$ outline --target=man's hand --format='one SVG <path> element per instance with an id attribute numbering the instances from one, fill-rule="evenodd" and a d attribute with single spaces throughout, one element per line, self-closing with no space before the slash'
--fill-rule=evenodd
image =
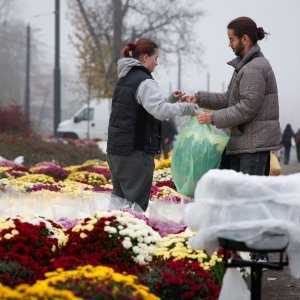
<path id="1" fill-rule="evenodd" d="M 164 145 L 171 143 L 170 142 L 169 138 L 165 138 L 163 142 Z"/>
<path id="2" fill-rule="evenodd" d="M 183 94 L 182 99 L 183 102 L 194 103 L 196 103 L 196 97 L 195 95 L 191 95 Z"/>
<path id="3" fill-rule="evenodd" d="M 200 114 L 199 113 L 198 118 L 197 116 L 199 122 L 203 124 L 211 124 L 212 117 L 212 113 L 208 112 L 204 112 Z"/>

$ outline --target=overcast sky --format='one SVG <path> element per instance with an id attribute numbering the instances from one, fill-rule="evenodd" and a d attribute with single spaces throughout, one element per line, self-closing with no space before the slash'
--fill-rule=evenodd
<path id="1" fill-rule="evenodd" d="M 227 29 L 227 24 L 233 19 L 240 16 L 249 16 L 270 35 L 267 39 L 263 39 L 259 44 L 265 56 L 270 62 L 276 75 L 279 93 L 281 127 L 284 128 L 287 123 L 291 123 L 294 130 L 300 128 L 300 78 L 299 74 L 300 68 L 300 36 L 299 32 L 300 26 L 300 0 L 294 0 L 207 0 L 203 0 L 198 3 L 206 13 L 200 20 L 194 37 L 200 40 L 205 51 L 202 57 L 205 66 L 184 66 L 182 81 L 182 89 L 188 91 L 194 91 L 206 89 L 207 85 L 207 73 L 210 73 L 210 91 L 222 92 L 223 86 L 227 87 L 233 71 L 232 67 L 228 66 L 226 62 L 234 58 L 234 54 L 228 46 Z M 30 23 L 33 28 L 41 30 L 36 32 L 37 38 L 45 43 L 45 48 L 48 52 L 50 61 L 54 56 L 54 17 L 52 13 L 54 9 L 55 0 L 18 0 L 19 13 L 21 17 L 26 18 L 25 22 Z M 72 33 L 72 27 L 67 17 L 66 0 L 61 0 L 61 55 L 65 62 L 71 65 L 75 65 L 74 51 L 69 43 L 67 35 Z M 168 93 L 171 81 L 172 89 L 176 88 L 177 80 L 177 71 L 175 64 L 174 68 L 168 71 L 168 76 L 165 76 L 164 68 L 158 68 L 157 77 L 164 94 Z"/>

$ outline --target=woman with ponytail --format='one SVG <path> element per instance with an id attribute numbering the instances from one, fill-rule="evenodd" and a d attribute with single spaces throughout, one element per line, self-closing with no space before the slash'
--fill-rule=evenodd
<path id="1" fill-rule="evenodd" d="M 174 92 L 168 99 L 163 98 L 158 85 L 151 75 L 158 63 L 159 49 L 157 44 L 151 40 L 143 38 L 134 43 L 130 43 L 125 46 L 122 51 L 122 57 L 118 62 L 118 78 L 112 100 L 112 109 L 109 123 L 107 149 L 107 160 L 111 171 L 113 188 L 111 200 L 113 204 L 126 202 L 141 208 L 143 212 L 147 209 L 151 190 L 154 167 L 154 155 L 160 152 L 160 133 L 161 121 L 177 116 L 192 115 L 196 114 L 194 104 L 178 102 L 182 95 L 179 91 Z"/>

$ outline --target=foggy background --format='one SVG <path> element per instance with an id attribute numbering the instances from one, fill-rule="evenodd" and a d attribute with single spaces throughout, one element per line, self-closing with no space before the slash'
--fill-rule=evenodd
<path id="1" fill-rule="evenodd" d="M 201 61 L 196 63 L 189 57 L 182 57 L 181 86 L 182 91 L 192 92 L 209 89 L 210 91 L 221 92 L 226 89 L 234 69 L 225 63 L 234 58 L 234 54 L 228 46 L 227 29 L 227 24 L 233 19 L 240 16 L 249 16 L 270 35 L 258 43 L 262 51 L 271 64 L 275 73 L 279 92 L 281 129 L 289 122 L 295 131 L 300 128 L 299 79 L 300 59 L 299 55 L 300 39 L 298 31 L 300 27 L 300 0 L 263 0 L 244 1 L 240 0 L 204 0 L 197 2 L 197 6 L 203 10 L 205 14 L 195 24 L 194 39 L 201 43 L 202 49 L 198 54 Z M 0 30 L 0 38 L 1 48 L 6 45 L 8 49 L 7 56 L 11 59 L 0 60 L 1 74 L 0 78 L 2 94 L 0 101 L 4 102 L 6 96 L 12 97 L 17 104 L 23 105 L 25 88 L 25 69 L 26 25 L 30 24 L 32 36 L 31 116 L 37 129 L 42 132 L 49 134 L 53 133 L 53 79 L 54 57 L 54 0 L 15 0 L 12 15 L 2 18 L 2 26 Z M 61 120 L 68 118 L 77 111 L 85 100 L 85 96 L 78 91 L 78 74 L 76 53 L 69 39 L 73 32 L 66 0 L 61 0 L 60 4 L 61 8 L 61 75 L 62 79 L 61 90 Z M 161 57 L 158 68 L 155 73 L 155 77 L 161 87 L 163 95 L 167 96 L 170 91 L 178 88 L 178 66 L 177 57 L 170 55 L 166 65 Z M 2 77 L 6 72 L 12 72 L 11 77 Z M 9 26 L 12 22 L 15 24 L 13 28 Z M 183 4 L 186 0 L 177 0 Z M 184 47 L 190 47 L 188 42 Z"/>

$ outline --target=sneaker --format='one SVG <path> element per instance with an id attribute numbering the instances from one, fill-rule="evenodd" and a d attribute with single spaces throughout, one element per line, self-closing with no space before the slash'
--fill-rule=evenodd
<path id="1" fill-rule="evenodd" d="M 261 262 L 259 263 L 268 262 L 269 260 L 268 256 L 267 254 L 263 254 L 258 252 L 252 252 L 251 254 L 250 252 L 251 261 L 254 262 Z"/>
<path id="2" fill-rule="evenodd" d="M 268 262 L 268 258 L 266 257 L 263 257 L 259 258 L 255 261 L 258 263 L 267 263 Z"/>
<path id="3" fill-rule="evenodd" d="M 259 256 L 256 260 L 257 263 L 268 263 L 269 259 L 268 260 L 268 256 Z M 268 269 L 269 268 L 264 268 L 266 267 L 262 268 L 262 271 L 267 271 Z"/>

